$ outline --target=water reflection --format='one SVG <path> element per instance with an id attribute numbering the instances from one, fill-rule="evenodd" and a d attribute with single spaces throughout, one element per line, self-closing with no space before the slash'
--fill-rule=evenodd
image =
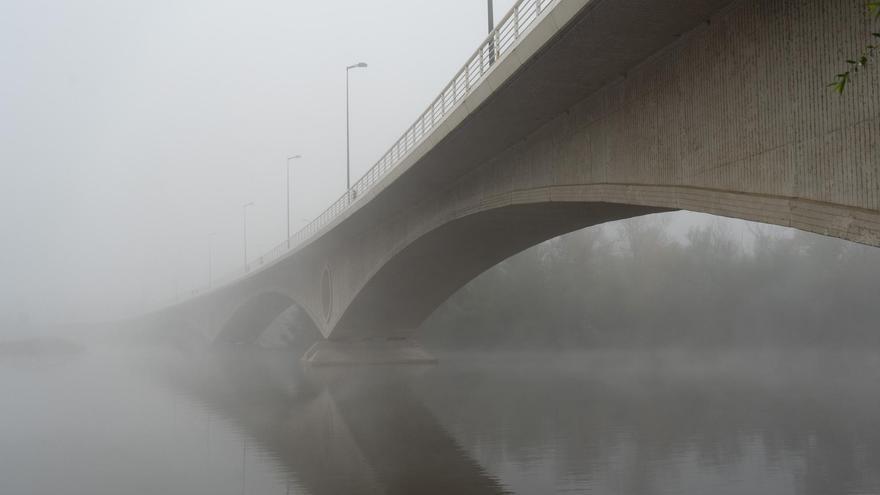
<path id="1" fill-rule="evenodd" d="M 520 360 L 516 366 L 464 366 L 426 377 L 419 390 L 429 406 L 444 423 L 456 426 L 456 436 L 463 444 L 483 446 L 479 460 L 517 492 L 552 492 L 652 494 L 657 493 L 843 494 L 880 493 L 880 395 L 877 388 L 880 368 L 875 353 L 826 353 L 799 355 L 724 355 L 688 365 L 686 356 L 638 353 L 618 361 L 607 356 L 592 364 L 588 361 L 602 354 L 588 355 L 558 366 Z"/>
<path id="2" fill-rule="evenodd" d="M 465 359 L 447 355 L 436 368 L 303 370 L 292 353 L 237 351 L 224 354 L 128 354 L 114 349 L 105 353 L 89 352 L 62 359 L 45 355 L 0 362 L 0 494 L 50 493 L 112 495 L 157 493 L 216 494 L 502 493 L 665 494 L 880 494 L 880 355 L 874 352 L 701 353 L 611 352 L 559 355 L 481 356 Z"/>
<path id="3" fill-rule="evenodd" d="M 252 351 L 238 351 L 206 357 L 196 364 L 190 360 L 164 369 L 168 383 L 191 398 L 209 407 L 235 425 L 278 463 L 286 467 L 302 488 L 315 495 L 352 493 L 413 494 L 444 494 L 455 493 L 494 494 L 503 493 L 500 484 L 486 473 L 454 440 L 410 389 L 411 376 L 419 368 L 325 369 L 303 369 L 289 354 L 275 355 L 264 352 L 254 357 Z"/>
<path id="4" fill-rule="evenodd" d="M 607 353 L 548 361 L 547 357 L 507 359 L 495 362 L 446 360 L 446 365 L 414 372 L 410 369 L 304 370 L 288 356 L 248 356 L 239 352 L 211 359 L 211 365 L 176 369 L 172 382 L 237 425 L 280 463 L 311 493 L 545 493 L 554 492 L 636 494 L 673 493 L 830 494 L 876 493 L 880 487 L 880 400 L 875 387 L 880 368 L 876 356 L 864 352 L 858 365 L 850 354 L 733 355 L 705 356 L 698 361 L 676 354 L 647 353 L 622 357 Z"/>

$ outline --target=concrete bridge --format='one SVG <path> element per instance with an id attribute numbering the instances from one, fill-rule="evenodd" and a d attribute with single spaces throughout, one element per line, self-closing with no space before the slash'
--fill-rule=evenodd
<path id="1" fill-rule="evenodd" d="M 290 305 L 300 305 L 327 339 L 306 356 L 318 362 L 344 358 L 352 346 L 408 347 L 404 341 L 436 307 L 472 278 L 513 254 L 557 235 L 609 221 L 670 210 L 686 210 L 792 227 L 880 247 L 880 71 L 863 71 L 845 96 L 832 93 L 826 86 L 847 59 L 867 42 L 867 20 L 856 0 L 523 0 L 501 23 L 430 107 L 370 171 L 316 221 L 266 257 L 259 258 L 242 277 L 140 319 L 153 326 L 193 332 L 214 343 L 251 341 Z"/>

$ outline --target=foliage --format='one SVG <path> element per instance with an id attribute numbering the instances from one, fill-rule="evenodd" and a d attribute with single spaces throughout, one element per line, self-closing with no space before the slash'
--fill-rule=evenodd
<path id="1" fill-rule="evenodd" d="M 828 346 L 880 346 L 876 323 L 880 318 L 880 250 L 821 236 L 772 228 L 753 229 L 747 249 L 730 222 L 692 229 L 682 241 L 673 240 L 658 216 L 623 221 L 617 228 L 591 228 L 541 244 L 501 263 L 460 290 L 423 325 L 420 337 L 426 344 L 440 347 L 476 349 L 494 347 L 534 348 L 607 347 L 817 345 Z"/>
<path id="2" fill-rule="evenodd" d="M 859 56 L 845 61 L 848 65 L 848 70 L 836 75 L 834 81 L 828 85 L 837 92 L 842 94 L 854 76 L 872 60 L 875 58 L 876 52 L 880 47 L 873 43 L 865 46 Z M 880 1 L 871 1 L 866 4 L 866 13 L 875 20 L 880 18 Z M 880 39 L 880 32 L 872 32 L 870 36 Z"/>

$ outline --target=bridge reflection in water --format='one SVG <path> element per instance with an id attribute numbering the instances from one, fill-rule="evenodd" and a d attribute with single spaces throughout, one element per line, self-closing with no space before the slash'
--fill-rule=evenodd
<path id="1" fill-rule="evenodd" d="M 545 355 L 492 362 L 463 360 L 424 370 L 410 368 L 304 369 L 287 355 L 241 350 L 165 369 L 167 384 L 221 416 L 272 459 L 309 494 L 354 493 L 549 493 L 638 494 L 721 493 L 778 494 L 877 493 L 880 487 L 880 400 L 875 392 L 880 363 L 872 353 L 725 353 L 697 358 L 685 354 L 596 352 L 558 360 L 551 367 Z"/>
<path id="2" fill-rule="evenodd" d="M 310 494 L 497 494 L 505 492 L 497 481 L 486 473 L 450 435 L 411 390 L 407 382 L 419 369 L 370 368 L 351 373 L 350 369 L 303 369 L 289 359 L 268 360 L 265 352 L 257 358 L 243 348 L 164 368 L 163 377 L 178 392 L 218 413 L 289 471 L 290 476 Z"/>

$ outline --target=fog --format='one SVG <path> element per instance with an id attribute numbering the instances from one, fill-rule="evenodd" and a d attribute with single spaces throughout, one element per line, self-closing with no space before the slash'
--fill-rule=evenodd
<path id="1" fill-rule="evenodd" d="M 392 494 L 499 493 L 670 494 L 676 493 L 767 494 L 875 493 L 880 486 L 878 421 L 880 406 L 875 388 L 880 362 L 873 351 L 710 351 L 612 350 L 444 355 L 444 365 L 426 368 L 304 368 L 286 352 L 253 348 L 209 353 L 96 347 L 83 356 L 0 360 L 0 385 L 9 399 L 0 410 L 0 486 L 5 494 L 60 493 L 75 495 L 174 493 L 201 494 L 304 494 L 379 493 Z"/>
<path id="2" fill-rule="evenodd" d="M 337 494 L 352 493 L 829 494 L 880 493 L 880 400 L 875 390 L 880 371 L 880 249 L 791 229 L 682 211 L 650 215 L 596 226 L 545 241 L 494 266 L 454 293 L 414 334 L 440 364 L 313 367 L 300 361 L 321 335 L 306 311 L 294 304 L 254 341 L 209 339 L 201 332 L 134 319 L 243 269 L 245 245 L 250 260 L 283 242 L 287 229 L 286 191 L 290 188 L 292 232 L 314 219 L 345 190 L 345 67 L 363 61 L 368 67 L 351 71 L 351 181 L 366 172 L 435 97 L 487 33 L 485 0 L 255 1 L 5 0 L 0 18 L 0 224 L 0 494 Z M 495 18 L 503 16 L 515 0 L 494 0 Z M 293 155 L 292 178 L 286 183 L 287 158 Z"/>
<path id="3" fill-rule="evenodd" d="M 673 212 L 631 219 L 586 229 L 538 245 L 499 264 L 465 286 L 433 314 L 420 331 L 422 339 L 436 346 L 463 349 L 530 349 L 684 347 L 691 348 L 878 348 L 880 341 L 875 325 L 880 318 L 880 249 L 808 233 L 717 217 L 701 225 L 691 225 L 683 236 L 677 230 L 693 217 Z"/>
<path id="4" fill-rule="evenodd" d="M 431 1 L 314 2 L 260 0 L 246 3 L 219 1 L 150 2 L 86 0 L 75 2 L 5 1 L 0 23 L 0 152 L 3 240 L 0 246 L 0 315 L 25 313 L 35 325 L 101 320 L 138 313 L 207 283 L 211 232 L 216 276 L 237 270 L 242 264 L 242 203 L 256 202 L 248 213 L 248 252 L 259 254 L 280 243 L 285 237 L 285 159 L 296 153 L 304 157 L 293 164 L 291 222 L 294 231 L 326 208 L 345 188 L 345 66 L 363 61 L 370 67 L 351 72 L 351 155 L 353 180 L 367 170 L 432 100 L 486 35 L 486 2 L 465 0 Z M 512 0 L 495 0 L 495 13 L 498 18 L 512 6 Z"/>

